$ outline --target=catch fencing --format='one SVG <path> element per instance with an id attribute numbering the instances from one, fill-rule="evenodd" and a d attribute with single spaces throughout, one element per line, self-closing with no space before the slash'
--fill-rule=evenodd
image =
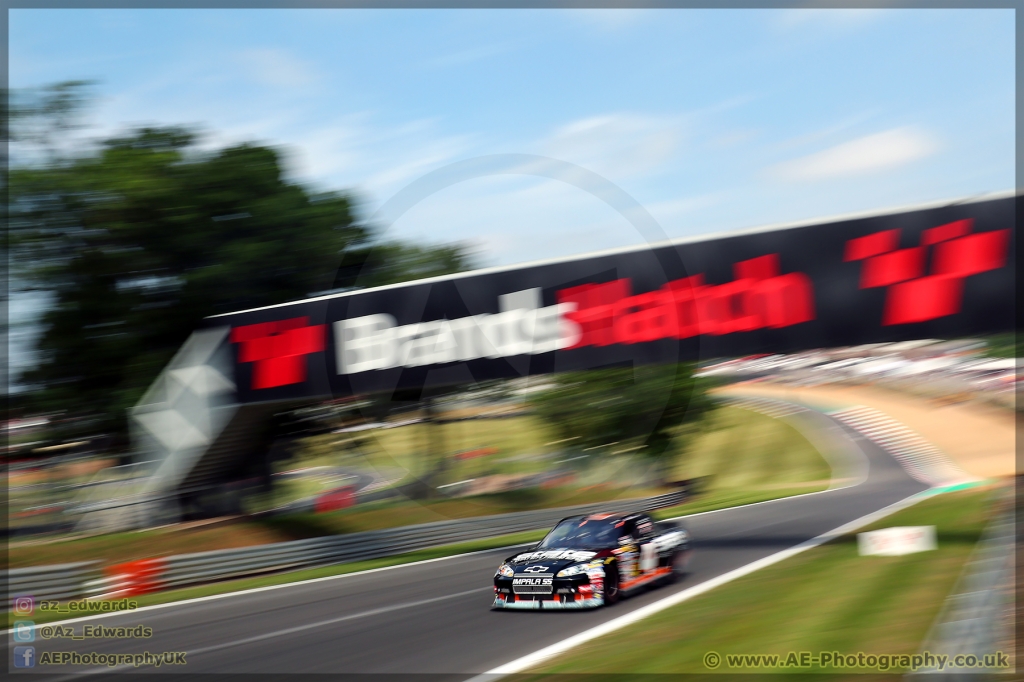
<path id="1" fill-rule="evenodd" d="M 386 557 L 436 546 L 481 539 L 549 527 L 566 516 L 598 512 L 646 511 L 680 504 L 688 494 L 685 489 L 651 498 L 623 500 L 429 523 L 403 527 L 262 545 L 251 547 L 186 554 L 124 564 L 102 574 L 99 562 L 94 562 L 16 569 L 9 572 L 11 600 L 22 595 L 42 599 L 117 598 L 264 573 L 298 569 Z"/>

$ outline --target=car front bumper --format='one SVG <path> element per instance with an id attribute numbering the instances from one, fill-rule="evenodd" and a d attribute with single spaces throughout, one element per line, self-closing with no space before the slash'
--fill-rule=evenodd
<path id="1" fill-rule="evenodd" d="M 506 595 L 498 594 L 495 598 L 492 608 L 499 609 L 544 610 L 572 610 L 596 608 L 604 604 L 603 597 L 578 598 L 572 601 L 563 601 L 556 599 L 526 599 L 520 598 L 512 599 L 513 595 Z"/>
<path id="2" fill-rule="evenodd" d="M 550 593 L 517 593 L 512 578 L 496 576 L 494 582 L 494 601 L 493 608 L 503 609 L 546 610 L 585 609 L 598 607 L 604 605 L 603 592 L 603 570 L 592 575 L 582 574 L 564 578 L 554 578 Z"/>

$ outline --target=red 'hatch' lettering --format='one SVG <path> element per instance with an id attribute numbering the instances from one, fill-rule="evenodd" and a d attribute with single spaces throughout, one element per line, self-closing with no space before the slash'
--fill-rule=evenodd
<path id="1" fill-rule="evenodd" d="M 631 283 L 627 278 L 599 284 L 586 284 L 557 291 L 557 302 L 575 304 L 576 309 L 565 316 L 581 329 L 580 339 L 572 348 L 641 343 L 670 338 L 683 339 L 703 334 L 720 335 L 761 329 L 786 327 L 814 319 L 813 286 L 809 277 L 799 272 L 780 274 L 779 254 L 770 254 L 734 264 L 734 281 L 719 285 L 705 284 L 702 273 L 670 282 L 657 291 L 631 296 Z"/>

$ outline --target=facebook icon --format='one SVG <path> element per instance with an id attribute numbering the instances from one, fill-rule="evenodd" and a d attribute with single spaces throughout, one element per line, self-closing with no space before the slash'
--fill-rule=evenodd
<path id="1" fill-rule="evenodd" d="M 32 668 L 35 664 L 35 649 L 31 646 L 16 646 L 14 649 L 14 666 L 17 668 Z"/>

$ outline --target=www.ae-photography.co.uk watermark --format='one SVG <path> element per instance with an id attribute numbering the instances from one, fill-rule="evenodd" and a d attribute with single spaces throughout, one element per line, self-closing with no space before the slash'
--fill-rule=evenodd
<path id="1" fill-rule="evenodd" d="M 734 670 L 754 669 L 765 670 L 779 669 L 868 670 L 887 672 L 957 669 L 1010 669 L 1009 655 L 1001 651 L 980 656 L 972 654 L 947 655 L 924 652 L 917 654 L 873 654 L 862 652 L 847 655 L 837 651 L 825 651 L 815 652 L 805 651 L 782 654 L 721 654 L 712 651 L 704 654 L 703 661 L 706 668 L 716 670 L 723 667 Z"/>

